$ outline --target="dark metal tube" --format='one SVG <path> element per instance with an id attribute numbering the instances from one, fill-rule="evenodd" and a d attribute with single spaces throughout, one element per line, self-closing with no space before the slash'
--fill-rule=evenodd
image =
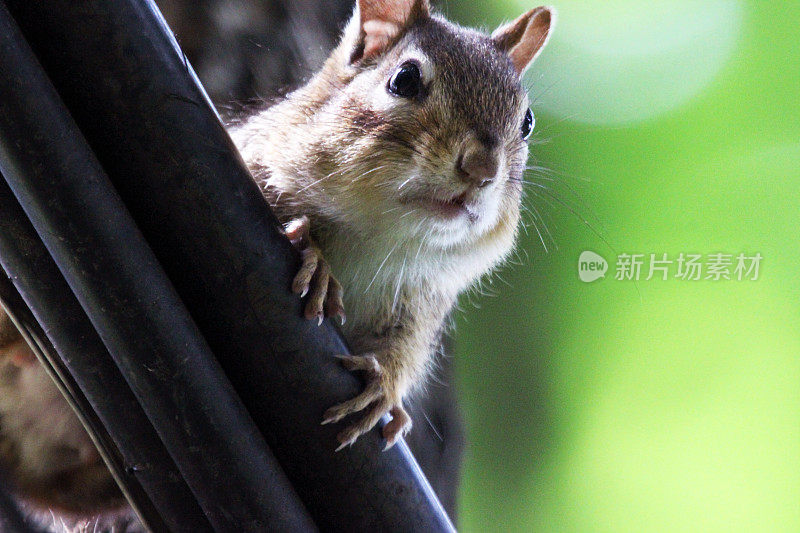
<path id="1" fill-rule="evenodd" d="M 32 346 L 40 346 L 39 355 L 83 421 L 110 469 L 142 521 L 151 530 L 193 533 L 211 531 L 211 527 L 179 472 L 89 320 L 4 180 L 0 178 L 0 264 L 5 272 L 0 272 L 0 299 L 9 314 Z M 39 323 L 47 325 L 47 333 L 36 331 Z M 49 341 L 55 349 L 44 346 Z M 13 280 L 4 278 L 6 272 Z"/>
<path id="2" fill-rule="evenodd" d="M 4 6 L 0 6 L 0 137 L 0 170 L 111 354 L 216 531 L 305 531 L 315 529 L 197 328 L 88 147 Z"/>
<path id="3" fill-rule="evenodd" d="M 337 427 L 319 425 L 325 409 L 360 392 L 360 382 L 341 368 L 334 356 L 348 350 L 334 326 L 327 321 L 320 327 L 302 318 L 301 301 L 288 290 L 300 260 L 284 236 L 152 1 L 54 0 L 45 3 L 26 0 L 6 0 L 65 102 L 132 213 L 318 526 L 331 531 L 451 531 L 452 525 L 404 442 L 384 453 L 379 430 L 363 435 L 352 448 L 335 454 Z"/>
<path id="4" fill-rule="evenodd" d="M 0 276 L 0 304 L 44 368 L 88 432 L 111 474 L 143 524 L 152 531 L 169 531 L 160 515 L 138 481 L 126 471 L 124 461 L 96 414 L 71 377 L 63 372 L 63 366 L 57 367 L 55 349 L 36 321 L 10 281 L 3 272 Z"/>

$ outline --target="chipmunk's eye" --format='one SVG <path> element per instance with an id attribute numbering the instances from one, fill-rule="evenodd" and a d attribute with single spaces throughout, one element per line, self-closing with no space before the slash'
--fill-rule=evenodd
<path id="1" fill-rule="evenodd" d="M 406 62 L 399 67 L 389 80 L 387 88 L 389 92 L 397 96 L 407 98 L 411 98 L 415 96 L 420 92 L 422 84 L 420 69 L 416 63 L 410 62 Z"/>
<path id="2" fill-rule="evenodd" d="M 535 120 L 532 112 L 530 108 L 526 111 L 521 127 L 522 140 L 527 140 L 531 133 L 535 124 Z"/>

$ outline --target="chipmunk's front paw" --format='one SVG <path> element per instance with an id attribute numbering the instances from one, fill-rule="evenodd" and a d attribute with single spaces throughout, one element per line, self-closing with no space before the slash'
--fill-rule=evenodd
<path id="1" fill-rule="evenodd" d="M 364 370 L 366 377 L 366 386 L 363 392 L 354 398 L 328 409 L 324 415 L 322 424 L 335 423 L 350 414 L 365 411 L 361 419 L 338 434 L 339 446 L 336 451 L 354 443 L 358 437 L 373 428 L 387 411 L 393 416 L 392 420 L 384 426 L 382 433 L 387 442 L 384 449 L 388 449 L 411 429 L 411 419 L 402 406 L 394 381 L 385 371 L 373 353 L 355 356 L 349 355 L 338 356 L 349 371 Z"/>
<path id="2" fill-rule="evenodd" d="M 317 318 L 321 325 L 324 316 L 340 316 L 343 325 L 346 318 L 342 298 L 342 287 L 330 272 L 330 267 L 323 257 L 321 251 L 315 244 L 310 236 L 310 222 L 308 217 L 304 216 L 290 222 L 286 227 L 286 234 L 294 246 L 301 252 L 302 264 L 300 269 L 293 280 L 292 291 L 302 297 L 309 293 L 304 313 L 306 318 L 311 319 Z"/>

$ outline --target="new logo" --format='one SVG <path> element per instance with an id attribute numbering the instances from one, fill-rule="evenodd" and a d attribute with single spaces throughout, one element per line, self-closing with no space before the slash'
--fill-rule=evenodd
<path id="1" fill-rule="evenodd" d="M 604 277 L 608 269 L 608 263 L 603 257 L 596 253 L 591 251 L 583 251 L 580 255 L 578 262 L 578 274 L 581 281 L 588 283 Z"/>

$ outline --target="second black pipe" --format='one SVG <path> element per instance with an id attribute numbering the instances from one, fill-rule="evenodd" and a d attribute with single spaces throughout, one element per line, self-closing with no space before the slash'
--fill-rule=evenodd
<path id="1" fill-rule="evenodd" d="M 284 475 L 201 334 L 129 214 L 4 5 L 0 4 L 0 129 L 0 170 L 127 382 L 215 530 L 220 532 L 308 531 L 315 529 Z"/>

